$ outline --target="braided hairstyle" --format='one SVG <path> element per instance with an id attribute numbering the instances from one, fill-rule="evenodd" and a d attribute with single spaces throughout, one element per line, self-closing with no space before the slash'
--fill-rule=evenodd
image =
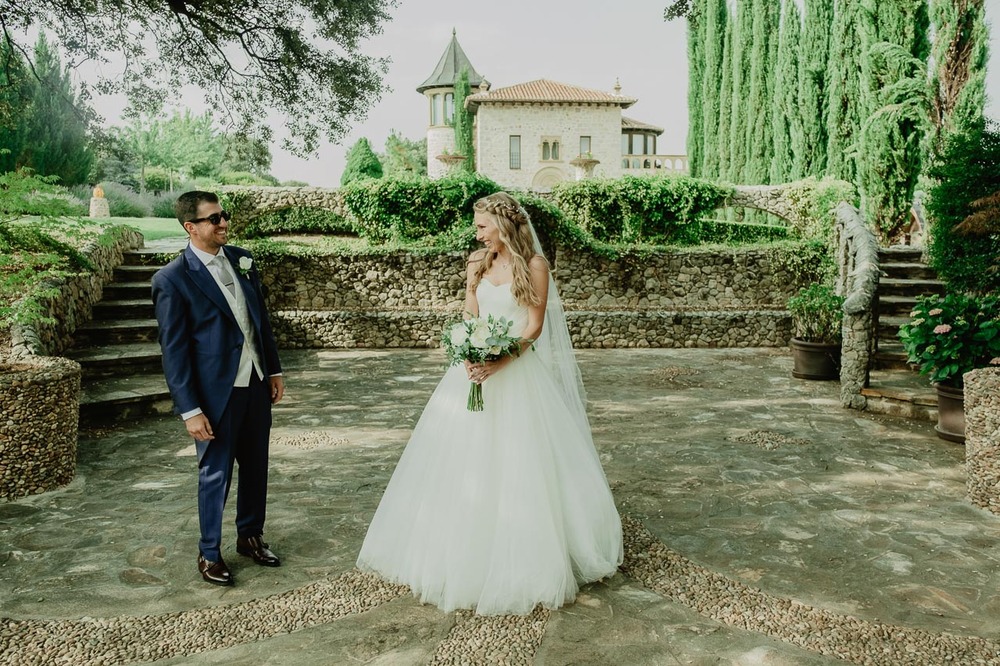
<path id="1" fill-rule="evenodd" d="M 510 194 L 500 191 L 477 200 L 473 207 L 476 212 L 489 214 L 498 228 L 500 239 L 511 253 L 513 280 L 511 287 L 511 292 L 519 305 L 528 306 L 541 304 L 541 299 L 531 284 L 529 263 L 536 255 L 528 214 Z M 472 288 L 477 287 L 485 274 L 489 271 L 496 256 L 496 252 L 486 252 L 475 270 Z"/>

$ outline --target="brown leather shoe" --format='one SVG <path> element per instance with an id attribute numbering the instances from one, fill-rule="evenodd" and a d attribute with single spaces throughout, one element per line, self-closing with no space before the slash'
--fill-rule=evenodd
<path id="1" fill-rule="evenodd" d="M 230 571 L 225 562 L 221 559 L 216 562 L 205 559 L 203 555 L 199 554 L 198 559 L 198 569 L 205 581 L 215 585 L 230 586 L 234 585 L 234 580 Z"/>
<path id="2" fill-rule="evenodd" d="M 272 567 L 276 567 L 280 566 L 280 560 L 274 553 L 269 550 L 268 544 L 263 542 L 261 536 L 256 536 L 252 537 L 239 537 L 237 540 L 236 549 L 239 554 L 246 556 L 252 557 L 253 561 L 259 565 Z"/>

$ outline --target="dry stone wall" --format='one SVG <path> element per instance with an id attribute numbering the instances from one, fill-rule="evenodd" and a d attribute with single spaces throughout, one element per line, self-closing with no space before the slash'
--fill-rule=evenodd
<path id="1" fill-rule="evenodd" d="M 964 406 L 966 426 L 966 439 L 965 443 L 968 499 L 974 504 L 1000 515 L 1000 368 L 993 367 L 974 370 L 964 375 Z"/>
<path id="2" fill-rule="evenodd" d="M 79 409 L 80 365 L 65 358 L 35 356 L 8 362 L 0 361 L 0 403 L 3 407 L 0 423 L 0 499 L 10 500 L 54 489 L 71 481 L 75 474 Z"/>
<path id="3" fill-rule="evenodd" d="M 677 251 L 640 258 L 612 260 L 564 248 L 557 253 L 556 276 L 576 347 L 707 347 L 784 346 L 792 334 L 785 304 L 788 298 L 815 276 L 794 274 L 785 267 L 778 250 L 737 248 L 721 251 Z M 444 324 L 461 316 L 464 299 L 466 257 L 464 253 L 422 254 L 400 252 L 389 254 L 271 258 L 262 263 L 270 309 L 280 345 L 287 347 L 434 347 Z"/>

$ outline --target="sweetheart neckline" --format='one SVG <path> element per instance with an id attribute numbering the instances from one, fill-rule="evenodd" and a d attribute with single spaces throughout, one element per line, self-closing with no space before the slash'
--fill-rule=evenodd
<path id="1" fill-rule="evenodd" d="M 513 282 L 507 282 L 499 284 L 494 283 L 486 277 L 481 278 L 481 283 L 485 282 L 489 284 L 494 287 L 510 286 Z"/>

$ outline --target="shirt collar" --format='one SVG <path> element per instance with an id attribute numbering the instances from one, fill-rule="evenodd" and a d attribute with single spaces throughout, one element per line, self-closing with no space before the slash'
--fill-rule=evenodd
<path id="1" fill-rule="evenodd" d="M 208 266 L 212 260 L 219 256 L 225 257 L 224 251 L 221 247 L 216 255 L 210 254 L 196 247 L 192 244 L 189 244 L 190 248 L 204 265 Z"/>

